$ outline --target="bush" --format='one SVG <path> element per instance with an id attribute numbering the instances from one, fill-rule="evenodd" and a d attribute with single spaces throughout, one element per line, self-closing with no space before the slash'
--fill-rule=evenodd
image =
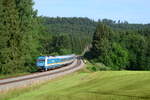
<path id="1" fill-rule="evenodd" d="M 105 71 L 110 70 L 112 69 L 108 67 L 101 63 L 97 63 L 95 64 L 97 68 L 97 70 Z"/>

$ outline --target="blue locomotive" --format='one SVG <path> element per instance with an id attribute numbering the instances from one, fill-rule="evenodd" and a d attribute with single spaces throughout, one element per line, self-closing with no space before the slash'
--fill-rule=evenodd
<path id="1" fill-rule="evenodd" d="M 44 69 L 46 71 L 49 69 L 57 68 L 67 64 L 69 64 L 73 62 L 75 58 L 75 57 L 74 53 L 73 55 L 58 56 L 41 56 L 37 58 L 36 66 L 40 68 L 40 69 Z"/>

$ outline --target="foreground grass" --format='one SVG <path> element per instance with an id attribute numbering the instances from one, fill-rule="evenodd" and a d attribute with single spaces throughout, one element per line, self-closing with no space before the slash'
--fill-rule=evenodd
<path id="1" fill-rule="evenodd" d="M 35 86 L 28 88 L 14 91 L 6 93 L 1 93 L 0 96 L 0 100 L 150 100 L 150 72 L 146 71 L 140 71 L 142 72 L 134 71 L 135 72 L 127 71 L 109 71 L 91 72 L 93 73 L 88 72 L 84 72 L 80 72 L 74 73 L 58 79 L 50 81 L 41 85 Z"/>

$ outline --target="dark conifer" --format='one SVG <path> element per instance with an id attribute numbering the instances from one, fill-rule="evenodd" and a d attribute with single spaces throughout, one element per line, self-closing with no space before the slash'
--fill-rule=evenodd
<path id="1" fill-rule="evenodd" d="M 34 64 L 33 60 L 34 61 L 37 55 L 39 55 L 37 49 L 39 46 L 38 39 L 39 25 L 38 20 L 36 16 L 36 11 L 33 10 L 33 4 L 32 0 L 16 0 L 16 4 L 19 15 L 20 25 L 20 30 L 21 30 L 20 34 L 22 35 L 22 39 L 20 48 L 22 53 L 22 58 L 24 62 L 24 66 L 25 66 L 29 67 L 29 70 L 31 65 L 32 67 Z"/>
<path id="2" fill-rule="evenodd" d="M 22 63 L 20 60 L 21 53 L 19 48 L 20 44 L 21 37 L 19 25 L 20 25 L 20 23 L 17 9 L 16 8 L 16 4 L 15 0 L 1 0 L 1 4 L 0 5 L 2 9 L 1 8 L 0 21 L 1 25 L 0 30 L 1 37 L 0 38 L 1 41 L 0 46 L 0 53 L 1 59 L 0 57 L 1 65 L 0 72 L 3 73 L 10 73 L 17 72 L 19 70 Z"/>

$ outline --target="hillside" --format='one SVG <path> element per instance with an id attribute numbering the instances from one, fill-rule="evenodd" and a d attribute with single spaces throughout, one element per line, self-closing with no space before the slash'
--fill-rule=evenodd
<path id="1" fill-rule="evenodd" d="M 43 48 L 41 49 L 44 49 L 42 53 L 44 54 L 48 54 L 57 53 L 61 55 L 61 54 L 65 54 L 66 50 L 67 52 L 66 54 L 74 53 L 77 54 L 81 54 L 87 46 L 91 43 L 94 30 L 95 30 L 97 23 L 94 21 L 88 18 L 69 17 L 55 17 L 57 18 L 49 17 L 39 17 L 40 20 L 43 27 L 43 31 L 39 34 L 44 38 L 40 38 L 42 42 Z M 59 43 L 57 43 L 57 41 L 62 41 Z M 61 49 L 58 51 L 56 51 L 56 49 Z M 54 50 L 51 50 L 51 48 L 54 48 Z M 52 38 L 53 39 L 49 38 L 48 37 L 52 37 Z M 64 37 L 66 39 L 61 39 Z M 65 45 L 64 47 L 60 45 Z M 55 45 L 57 46 L 59 47 L 55 47 Z M 47 43 L 48 45 L 48 46 L 46 45 Z M 51 36 L 56 36 L 54 37 Z M 50 48 L 47 47 L 49 46 Z M 64 51 L 65 48 L 65 53 Z M 67 43 L 69 44 L 66 44 Z M 45 49 L 46 48 L 48 49 Z M 62 49 L 64 50 L 61 50 Z M 63 52 L 60 52 L 61 51 Z"/>
<path id="2" fill-rule="evenodd" d="M 150 85 L 149 87 L 150 81 L 150 72 L 146 71 L 140 71 L 142 72 L 134 71 L 109 71 L 93 72 L 95 73 L 83 72 L 81 71 L 76 73 L 54 80 L 42 85 L 33 87 L 28 89 L 18 90 L 14 92 L 10 92 L 6 94 L 0 94 L 0 98 L 3 100 L 53 100 L 149 100 L 150 98 Z"/>

